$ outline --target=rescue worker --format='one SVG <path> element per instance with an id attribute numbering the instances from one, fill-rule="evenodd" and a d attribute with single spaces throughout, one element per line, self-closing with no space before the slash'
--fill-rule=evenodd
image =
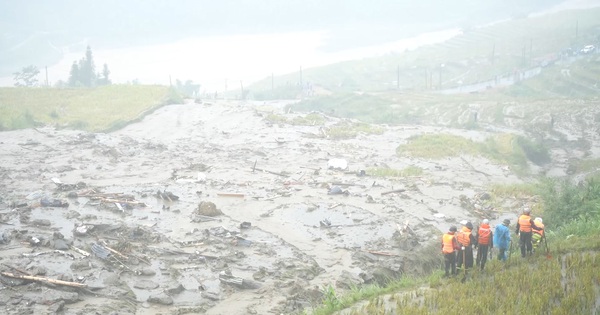
<path id="1" fill-rule="evenodd" d="M 457 274 L 456 263 L 456 252 L 459 248 L 458 241 L 457 243 L 456 236 L 457 229 L 455 226 L 451 226 L 448 232 L 443 235 L 442 240 L 442 252 L 444 256 L 445 270 L 445 276 L 448 277 L 450 276 L 450 271 L 453 276 Z"/>
<path id="2" fill-rule="evenodd" d="M 539 228 L 541 229 L 537 230 L 533 229 L 532 239 L 533 249 L 535 250 L 542 241 L 544 236 L 544 226 L 542 218 L 538 217 L 534 220 L 535 225 Z"/>
<path id="3" fill-rule="evenodd" d="M 477 247 L 477 241 L 474 235 L 472 234 L 473 226 L 471 222 L 466 222 L 457 235 L 457 240 L 460 247 L 459 251 L 457 253 L 457 258 L 458 262 L 457 264 L 457 268 L 462 268 L 464 263 L 465 270 L 473 267 L 473 246 Z"/>
<path id="4" fill-rule="evenodd" d="M 489 250 L 490 252 L 493 247 L 493 234 L 491 229 L 489 225 L 489 219 L 484 219 L 478 230 L 477 236 L 477 240 L 478 248 L 476 259 L 476 265 L 480 267 L 481 270 L 483 270 L 487 260 Z"/>
<path id="5" fill-rule="evenodd" d="M 533 230 L 539 230 L 539 228 L 535 225 L 534 221 L 531 217 L 531 211 L 529 208 L 525 208 L 522 215 L 519 218 L 516 227 L 516 234 L 520 236 L 519 242 L 521 251 L 521 255 L 524 259 L 527 254 L 531 256 L 533 252 L 532 241 L 532 236 Z"/>
<path id="6" fill-rule="evenodd" d="M 506 252 L 509 250 L 509 246 L 511 241 L 510 230 L 509 231 L 510 219 L 505 219 L 502 224 L 496 225 L 495 230 L 493 236 L 493 242 L 499 250 L 498 256 L 498 260 L 505 261 L 507 258 Z"/>

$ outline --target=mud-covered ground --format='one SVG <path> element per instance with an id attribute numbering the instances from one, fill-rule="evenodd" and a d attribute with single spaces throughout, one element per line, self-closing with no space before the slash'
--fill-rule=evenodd
<path id="1" fill-rule="evenodd" d="M 485 125 L 485 109 L 479 109 L 484 127 L 476 130 L 421 126 L 383 126 L 384 134 L 361 134 L 350 140 L 332 140 L 320 126 L 296 126 L 272 123 L 264 118 L 272 112 L 290 119 L 302 115 L 283 111 L 285 102 L 260 103 L 221 101 L 210 103 L 165 106 L 138 122 L 110 135 L 42 128 L 0 133 L 0 304 L 3 314 L 174 314 L 195 313 L 218 314 L 291 314 L 321 301 L 324 288 L 330 285 L 339 290 L 412 272 L 421 272 L 437 267 L 438 257 L 419 257 L 418 252 L 438 241 L 441 232 L 465 218 L 477 222 L 485 216 L 495 224 L 505 217 L 514 218 L 521 207 L 536 200 L 506 200 L 501 206 L 491 207 L 487 190 L 493 184 L 509 184 L 523 181 L 508 168 L 481 157 L 465 156 L 436 160 L 401 157 L 394 151 L 411 136 L 426 133 L 452 133 L 480 141 L 497 132 L 517 132 L 522 125 L 548 130 L 547 112 L 533 118 L 517 105 L 506 105 L 503 126 Z M 576 118 L 557 117 L 547 138 L 573 145 L 553 150 L 553 164 L 534 172 L 560 176 L 565 175 L 571 158 L 599 158 L 599 137 L 594 112 L 587 111 L 569 114 Z M 370 176 L 367 170 L 377 167 L 401 169 L 414 165 L 425 170 L 421 176 L 388 178 Z M 348 162 L 345 170 L 328 168 L 335 161 Z M 339 122 L 340 118 L 325 117 L 329 126 Z M 34 281 L 14 277 L 33 277 Z"/>

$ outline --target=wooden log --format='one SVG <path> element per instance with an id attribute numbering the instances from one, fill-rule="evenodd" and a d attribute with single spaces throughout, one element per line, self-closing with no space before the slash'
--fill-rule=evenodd
<path id="1" fill-rule="evenodd" d="M 395 193 L 400 193 L 406 191 L 405 189 L 395 189 L 397 190 L 393 190 L 384 192 L 381 193 L 382 197 L 384 195 Z"/>
<path id="2" fill-rule="evenodd" d="M 17 275 L 12 273 L 6 272 L 0 272 L 2 275 L 13 278 L 43 282 L 59 285 L 69 286 L 72 287 L 83 288 L 87 287 L 87 284 L 79 283 L 75 282 L 71 282 L 48 278 L 42 277 L 23 275 Z"/>

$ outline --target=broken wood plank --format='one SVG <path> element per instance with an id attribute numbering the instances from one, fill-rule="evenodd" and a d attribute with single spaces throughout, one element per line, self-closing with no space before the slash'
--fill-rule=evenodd
<path id="1" fill-rule="evenodd" d="M 395 193 L 400 193 L 406 191 L 405 189 L 395 189 L 397 190 L 393 190 L 384 192 L 381 193 L 382 197 L 384 195 Z"/>
<path id="2" fill-rule="evenodd" d="M 366 187 L 362 184 L 346 183 L 337 182 L 320 182 L 317 184 L 326 184 L 334 186 L 351 186 Z"/>
<path id="3" fill-rule="evenodd" d="M 75 257 L 71 254 L 67 252 L 60 250 L 52 250 L 54 251 L 50 251 L 34 253 L 30 254 L 26 253 L 21 254 L 22 256 L 27 257 L 36 257 L 42 255 L 53 253 L 58 253 L 62 255 L 71 259 L 75 259 Z"/>
<path id="4" fill-rule="evenodd" d="M 100 200 L 101 202 L 112 203 L 121 203 L 133 205 L 140 205 L 146 207 L 148 206 L 143 202 L 135 201 L 124 200 L 108 198 L 98 197 L 91 197 L 91 199 L 96 200 Z"/>
<path id="5" fill-rule="evenodd" d="M 87 252 L 83 250 L 71 245 L 70 248 L 83 256 L 86 257 L 90 256 L 90 253 Z"/>
<path id="6" fill-rule="evenodd" d="M 101 241 L 101 242 L 104 247 L 105 248 L 112 253 L 117 255 L 124 259 L 128 259 L 129 258 L 125 255 L 107 246 L 107 243 L 105 241 Z"/>
<path id="7" fill-rule="evenodd" d="M 288 175 L 280 173 L 267 170 L 259 168 L 256 167 L 257 161 L 256 159 L 252 168 L 252 172 L 259 171 L 265 172 L 276 175 L 284 177 L 289 177 Z"/>
<path id="8" fill-rule="evenodd" d="M 25 275 L 17 275 L 12 273 L 6 272 L 0 272 L 2 275 L 13 278 L 43 282 L 59 285 L 61 285 L 73 287 L 83 288 L 87 287 L 87 284 L 79 283 L 75 282 L 71 282 L 48 278 L 44 277 L 31 276 Z"/>
<path id="9" fill-rule="evenodd" d="M 244 198 L 245 196 L 244 194 L 238 193 L 217 193 L 217 196 L 226 197 L 235 197 Z"/>

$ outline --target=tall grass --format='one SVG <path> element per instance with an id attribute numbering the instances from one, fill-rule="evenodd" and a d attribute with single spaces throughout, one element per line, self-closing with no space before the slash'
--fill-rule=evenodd
<path id="1" fill-rule="evenodd" d="M 88 131 L 105 131 L 121 127 L 127 122 L 138 119 L 146 113 L 164 104 L 182 101 L 166 86 L 118 85 L 110 85 L 87 89 L 28 88 L 0 88 L 0 127 L 4 130 L 19 129 L 31 127 L 38 125 L 52 125 L 62 128 L 82 128 Z"/>

